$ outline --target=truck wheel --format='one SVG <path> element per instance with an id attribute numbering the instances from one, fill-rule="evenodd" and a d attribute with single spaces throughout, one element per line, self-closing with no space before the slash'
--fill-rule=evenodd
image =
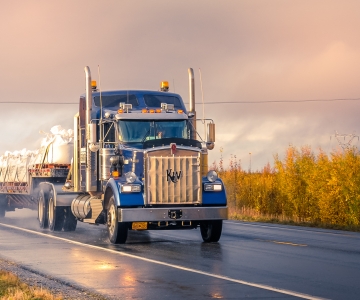
<path id="1" fill-rule="evenodd" d="M 71 207 L 70 206 L 63 208 L 65 209 L 64 220 L 64 225 L 63 227 L 64 231 L 75 231 L 77 224 L 77 220 L 74 215 L 73 215 L 71 211 Z"/>
<path id="2" fill-rule="evenodd" d="M 223 221 L 221 220 L 214 220 L 212 221 L 204 221 L 200 223 L 200 227 L 201 235 L 203 239 L 203 241 L 207 243 L 212 242 L 218 242 L 221 236 L 222 230 L 222 225 Z"/>
<path id="3" fill-rule="evenodd" d="M 40 190 L 38 197 L 38 219 L 40 228 L 44 229 L 47 228 L 48 228 L 48 200 L 46 195 L 43 190 Z"/>
<path id="4" fill-rule="evenodd" d="M 54 198 L 54 194 L 52 190 L 49 194 L 49 202 L 48 213 L 49 229 L 52 231 L 61 231 L 63 227 L 64 223 L 64 216 L 65 212 L 64 211 L 64 207 L 56 207 L 55 205 Z"/>
<path id="5" fill-rule="evenodd" d="M 125 243 L 127 238 L 128 232 L 128 224 L 123 222 L 119 222 L 118 219 L 117 207 L 115 204 L 114 197 L 113 195 L 110 199 L 108 208 L 107 213 L 107 226 L 109 238 L 111 243 L 116 244 L 121 244 Z"/>

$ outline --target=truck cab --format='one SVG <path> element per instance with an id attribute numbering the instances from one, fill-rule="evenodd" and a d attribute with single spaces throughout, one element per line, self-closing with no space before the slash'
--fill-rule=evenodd
<path id="1" fill-rule="evenodd" d="M 187 110 L 180 95 L 168 92 L 168 84 L 163 82 L 160 91 L 134 90 L 114 91 L 98 91 L 95 82 L 91 80 L 89 69 L 85 69 L 87 76 L 87 93 L 81 96 L 79 113 L 75 118 L 75 128 L 78 138 L 78 149 L 74 149 L 74 155 L 78 157 L 73 166 L 74 179 L 71 185 L 75 191 L 82 191 L 89 194 L 88 199 L 83 199 L 76 205 L 72 204 L 72 210 L 78 220 L 87 222 L 88 216 L 77 213 L 79 206 L 88 206 L 92 222 L 107 224 L 110 242 L 121 243 L 126 241 L 128 230 L 171 229 L 194 229 L 200 227 L 202 237 L 205 242 L 214 242 L 220 239 L 222 227 L 222 220 L 227 218 L 227 200 L 224 186 L 215 171 L 208 171 L 208 149 L 212 149 L 215 141 L 213 120 L 208 120 L 208 139 L 202 139 L 196 130 L 195 100 L 190 98 L 191 108 Z M 103 208 L 94 215 L 90 211 L 92 206 Z M 189 69 L 189 83 L 193 82 L 193 71 Z M 194 94 L 194 87 L 190 85 L 190 95 Z"/>

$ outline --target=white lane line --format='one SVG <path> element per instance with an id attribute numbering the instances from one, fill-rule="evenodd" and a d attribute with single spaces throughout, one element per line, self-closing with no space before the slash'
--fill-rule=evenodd
<path id="1" fill-rule="evenodd" d="M 335 233 L 327 232 L 323 231 L 319 231 L 315 230 L 316 228 L 311 228 L 314 230 L 307 230 L 307 226 L 303 229 L 290 228 L 279 226 L 271 226 L 259 224 L 252 224 L 240 222 L 230 221 L 224 221 L 224 223 L 228 223 L 228 224 L 244 226 L 259 227 L 269 228 L 269 229 L 273 228 L 282 230 L 295 231 L 304 232 L 308 232 L 320 234 L 325 234 L 329 235 L 342 236 L 354 238 L 359 238 L 360 236 L 350 234 L 342 233 L 343 232 Z M 288 225 L 283 225 L 286 226 L 290 226 Z M 319 229 L 321 229 L 322 228 L 317 228 Z"/>
<path id="2" fill-rule="evenodd" d="M 207 272 L 195 269 L 185 267 L 178 265 L 171 264 L 164 262 L 138 256 L 126 253 L 111 249 L 103 248 L 99 246 L 92 245 L 70 240 L 63 238 L 39 232 L 1 223 L 0 224 L 1 226 L 10 228 L 33 234 L 58 240 L 66 242 L 72 244 L 98 250 L 105 251 L 110 253 L 144 261 L 180 270 L 203 275 L 210 277 L 219 279 L 244 285 L 266 290 L 288 295 L 304 299 L 319 300 L 325 298 L 321 298 L 289 290 L 282 289 L 270 286 L 240 280 L 225 276 L 214 274 Z"/>

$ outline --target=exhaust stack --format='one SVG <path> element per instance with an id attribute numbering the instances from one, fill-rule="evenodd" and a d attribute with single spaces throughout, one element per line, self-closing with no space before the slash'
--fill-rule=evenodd
<path id="1" fill-rule="evenodd" d="M 90 69 L 87 65 L 84 70 L 85 71 L 86 81 L 86 92 L 85 97 L 86 95 L 86 135 L 87 139 L 89 137 L 88 130 L 88 126 L 91 122 L 92 102 L 92 96 L 91 77 Z"/>
<path id="2" fill-rule="evenodd" d="M 189 77 L 189 115 L 193 116 L 192 117 L 191 123 L 193 128 L 192 129 L 191 134 L 191 138 L 196 140 L 196 119 L 195 100 L 195 90 L 194 77 L 194 73 L 192 68 L 190 68 L 188 69 Z"/>
<path id="3" fill-rule="evenodd" d="M 86 147 L 86 192 L 97 192 L 97 167 L 96 154 L 90 150 L 90 145 L 95 142 L 96 136 L 94 137 L 94 133 L 96 135 L 96 124 L 91 124 L 92 102 L 92 95 L 91 76 L 90 69 L 87 65 L 84 69 L 86 77 L 86 110 L 85 123 L 86 141 L 84 146 Z"/>

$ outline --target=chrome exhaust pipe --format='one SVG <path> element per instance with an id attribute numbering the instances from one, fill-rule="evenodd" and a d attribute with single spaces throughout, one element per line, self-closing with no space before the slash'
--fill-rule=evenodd
<path id="1" fill-rule="evenodd" d="M 194 77 L 194 73 L 192 68 L 190 68 L 188 69 L 189 79 L 189 115 L 193 116 L 192 117 L 191 123 L 193 128 L 192 127 L 192 131 L 191 138 L 196 140 L 196 119 L 195 100 L 195 90 Z"/>
<path id="2" fill-rule="evenodd" d="M 91 122 L 92 102 L 92 96 L 91 77 L 90 69 L 87 65 L 84 69 L 86 78 L 86 95 L 85 93 L 86 99 L 86 135 L 88 138 L 89 134 L 89 130 L 88 126 Z"/>
<path id="3" fill-rule="evenodd" d="M 84 69 L 86 77 L 86 114 L 85 118 L 86 146 L 86 192 L 93 192 L 97 191 L 97 167 L 96 154 L 90 150 L 90 145 L 94 139 L 94 130 L 91 130 L 92 126 L 96 128 L 96 124 L 91 124 L 92 104 L 92 97 L 91 76 L 90 69 L 87 65 Z"/>

